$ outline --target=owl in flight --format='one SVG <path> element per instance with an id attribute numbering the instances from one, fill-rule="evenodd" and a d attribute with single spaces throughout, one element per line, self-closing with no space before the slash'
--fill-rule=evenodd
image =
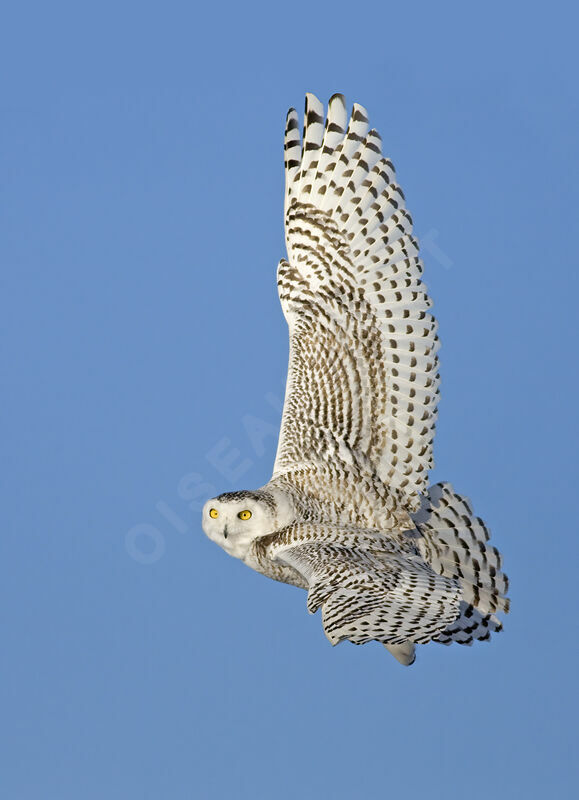
<path id="1" fill-rule="evenodd" d="M 279 263 L 277 278 L 280 300 L 289 327 L 290 349 L 286 395 L 273 477 L 263 488 L 224 493 L 204 504 L 202 525 L 206 535 L 233 556 L 268 577 L 308 590 L 307 609 L 312 614 L 321 608 L 324 632 L 332 645 L 346 639 L 358 645 L 377 639 L 403 665 L 415 660 L 415 645 L 429 642 L 470 644 L 502 629 L 495 613 L 508 611 L 507 578 L 501 571 L 501 555 L 488 542 L 490 533 L 467 501 L 446 482 L 428 487 L 439 389 L 437 324 L 429 311 L 431 302 L 421 281 L 422 267 L 412 223 L 391 161 L 382 155 L 380 134 L 369 128 L 366 110 L 356 103 L 348 120 L 343 95 L 333 95 L 326 111 L 315 96 L 307 94 L 302 138 L 295 109 L 288 112 L 285 134 L 285 232 L 288 258 Z"/>

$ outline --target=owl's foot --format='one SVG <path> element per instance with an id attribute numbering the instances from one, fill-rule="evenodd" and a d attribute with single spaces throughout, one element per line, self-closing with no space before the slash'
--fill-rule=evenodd
<path id="1" fill-rule="evenodd" d="M 404 666 L 409 666 L 414 663 L 416 656 L 414 643 L 410 642 L 406 642 L 403 644 L 394 644 L 392 645 L 384 644 L 385 648 Z"/>

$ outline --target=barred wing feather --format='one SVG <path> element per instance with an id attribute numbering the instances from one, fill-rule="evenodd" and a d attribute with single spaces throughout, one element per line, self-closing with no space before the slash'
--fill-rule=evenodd
<path id="1" fill-rule="evenodd" d="M 290 332 L 290 357 L 283 420 L 273 476 L 322 460 L 330 452 L 366 471 L 373 472 L 402 499 L 408 511 L 418 510 L 432 464 L 432 447 L 439 385 L 436 322 L 428 311 L 431 304 L 420 278 L 422 270 L 411 220 L 391 162 L 381 155 L 381 141 L 377 131 L 369 129 L 366 111 L 356 104 L 348 121 L 342 95 L 331 97 L 325 121 L 323 105 L 312 95 L 307 95 L 303 134 L 300 139 L 297 114 L 291 109 L 287 117 L 285 148 L 286 187 L 285 226 L 288 257 L 278 268 L 279 294 Z"/>
<path id="2" fill-rule="evenodd" d="M 308 588 L 308 610 L 313 614 L 321 607 L 324 632 L 331 643 L 335 645 L 346 638 L 357 645 L 376 640 L 388 645 L 400 645 L 408 642 L 425 643 L 442 634 L 459 614 L 460 590 L 455 581 L 438 574 L 421 559 L 403 551 L 395 542 L 372 530 L 305 523 L 298 523 L 267 538 L 267 555 L 272 561 L 290 566 L 304 578 Z"/>

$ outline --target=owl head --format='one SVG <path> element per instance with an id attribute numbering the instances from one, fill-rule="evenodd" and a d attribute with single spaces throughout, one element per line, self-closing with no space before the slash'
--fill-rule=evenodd
<path id="1" fill-rule="evenodd" d="M 250 491 L 243 490 L 222 494 L 206 502 L 203 509 L 202 526 L 206 535 L 234 557 L 243 559 L 252 543 L 255 539 L 273 532 L 287 523 L 281 516 L 286 517 L 288 512 L 280 515 L 280 505 L 286 511 L 271 492 L 262 490 Z"/>

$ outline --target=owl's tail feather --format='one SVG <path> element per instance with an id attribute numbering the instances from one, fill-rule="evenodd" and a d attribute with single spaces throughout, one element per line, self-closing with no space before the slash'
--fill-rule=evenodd
<path id="1" fill-rule="evenodd" d="M 459 617 L 433 640 L 445 644 L 454 642 L 470 645 L 475 640 L 488 640 L 492 632 L 499 632 L 503 626 L 494 614 L 500 611 L 508 613 L 510 600 L 505 596 L 508 588 L 508 579 L 501 571 L 501 556 L 497 549 L 488 544 L 490 534 L 483 521 L 474 515 L 468 500 L 455 493 L 451 485 L 447 483 L 441 483 L 430 487 L 428 494 L 423 500 L 421 508 L 413 518 L 420 536 L 417 543 L 422 556 L 438 574 L 458 581 L 462 591 Z"/>

